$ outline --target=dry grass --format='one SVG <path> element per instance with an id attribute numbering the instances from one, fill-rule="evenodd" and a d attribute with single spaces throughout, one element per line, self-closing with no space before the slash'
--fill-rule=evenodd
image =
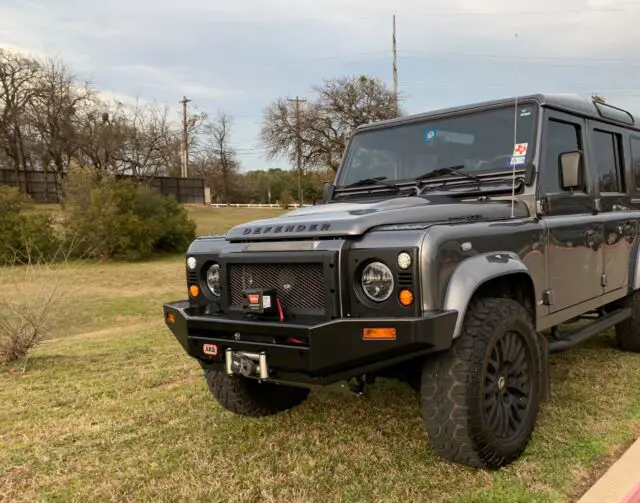
<path id="1" fill-rule="evenodd" d="M 45 280 L 60 278 L 66 282 L 65 307 L 56 311 L 53 339 L 34 351 L 25 374 L 8 365 L 0 371 L 0 501 L 211 501 L 215 502 L 412 501 L 438 502 L 573 501 L 588 476 L 601 470 L 600 463 L 639 433 L 640 411 L 640 355 L 624 354 L 613 348 L 611 334 L 606 334 L 575 350 L 552 358 L 553 399 L 543 407 L 533 442 L 521 460 L 501 472 L 487 473 L 449 464 L 438 459 L 427 440 L 420 417 L 417 397 L 408 387 L 386 380 L 373 386 L 364 399 L 332 390 L 315 391 L 301 407 L 276 417 L 257 420 L 235 416 L 224 411 L 209 397 L 197 363 L 188 358 L 163 324 L 161 303 L 185 297 L 182 257 L 137 264 L 84 264 L 48 271 Z M 212 210 L 217 213 L 201 220 L 200 231 L 217 232 L 233 218 L 243 221 L 242 212 L 227 219 L 223 210 Z M 0 285 L 6 271 L 0 269 Z"/>

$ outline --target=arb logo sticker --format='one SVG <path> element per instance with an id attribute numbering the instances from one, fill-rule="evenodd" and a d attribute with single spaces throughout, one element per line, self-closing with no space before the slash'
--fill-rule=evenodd
<path id="1" fill-rule="evenodd" d="M 204 344 L 203 347 L 203 353 L 204 353 L 211 356 L 216 356 L 218 353 L 218 347 L 214 344 Z"/>

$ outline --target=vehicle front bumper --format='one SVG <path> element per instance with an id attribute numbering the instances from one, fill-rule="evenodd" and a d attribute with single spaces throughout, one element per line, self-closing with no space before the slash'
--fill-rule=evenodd
<path id="1" fill-rule="evenodd" d="M 238 319 L 219 315 L 200 315 L 186 300 L 164 304 L 165 322 L 187 353 L 209 367 L 225 370 L 225 354 L 227 350 L 266 355 L 268 362 L 270 380 L 311 385 L 326 385 L 355 376 L 374 372 L 410 359 L 448 348 L 451 344 L 457 315 L 456 311 L 433 312 L 419 318 L 343 318 L 310 325 L 301 323 Z M 397 336 L 392 340 L 363 340 L 363 328 L 394 328 Z M 277 337 L 280 341 L 291 337 L 300 340 L 304 344 L 260 342 L 249 339 L 262 337 Z M 216 355 L 206 354 L 202 348 L 206 345 L 213 345 Z"/>

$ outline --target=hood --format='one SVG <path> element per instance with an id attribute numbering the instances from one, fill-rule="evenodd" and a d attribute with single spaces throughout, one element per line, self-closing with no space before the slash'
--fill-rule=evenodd
<path id="1" fill-rule="evenodd" d="M 377 226 L 394 224 L 441 223 L 487 220 L 502 220 L 511 218 L 511 201 L 481 201 L 461 202 L 446 197 L 446 204 L 436 197 L 431 198 L 414 196 L 396 198 L 379 201 L 331 203 L 310 207 L 303 207 L 274 218 L 256 220 L 235 226 L 227 233 L 226 238 L 231 241 L 268 240 L 298 238 L 358 236 Z M 526 205 L 518 201 L 515 205 L 514 213 L 517 218 L 527 217 L 529 213 Z"/>

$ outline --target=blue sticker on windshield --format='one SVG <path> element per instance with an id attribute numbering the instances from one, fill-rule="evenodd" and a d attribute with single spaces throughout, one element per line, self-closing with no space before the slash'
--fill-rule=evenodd
<path id="1" fill-rule="evenodd" d="M 514 165 L 520 165 L 525 164 L 526 156 L 512 156 L 510 165 L 516 166 Z"/>
<path id="2" fill-rule="evenodd" d="M 434 139 L 437 135 L 437 131 L 435 130 L 429 130 L 424 132 L 424 141 L 429 141 Z"/>

